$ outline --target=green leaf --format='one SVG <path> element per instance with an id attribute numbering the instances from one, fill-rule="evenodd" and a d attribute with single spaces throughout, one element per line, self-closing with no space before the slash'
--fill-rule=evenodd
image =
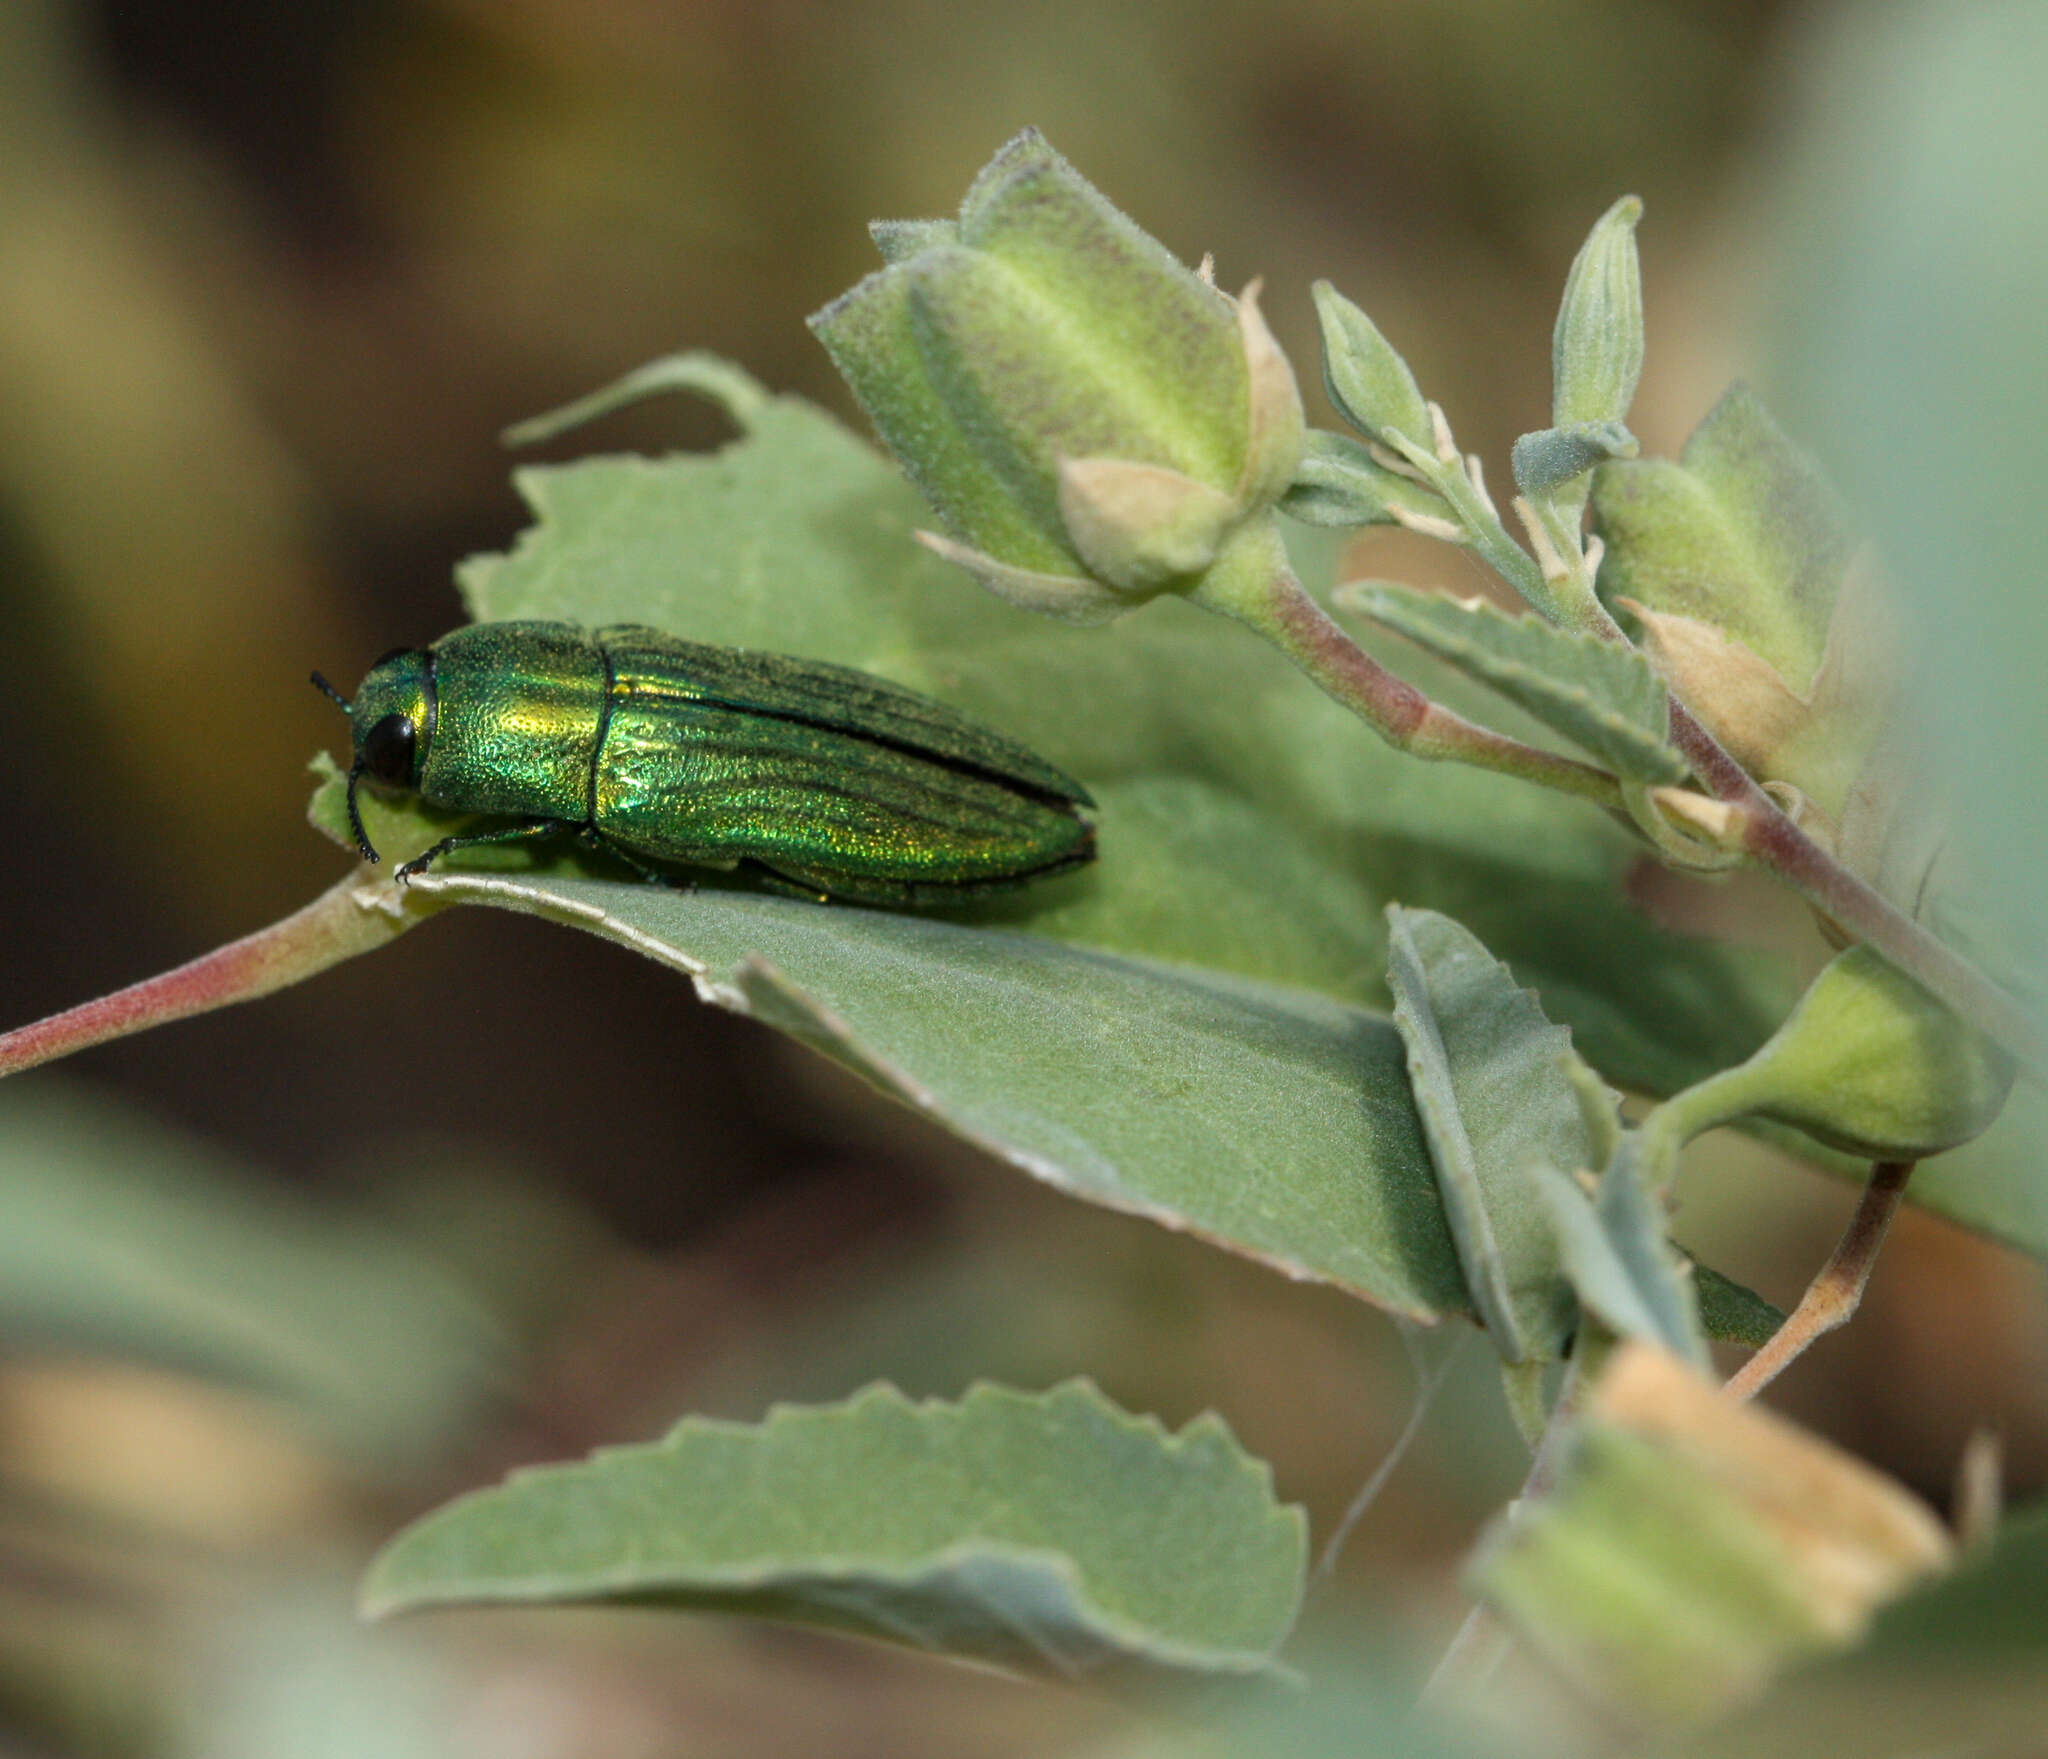
<path id="1" fill-rule="evenodd" d="M 690 974 L 705 998 L 791 1033 L 946 1127 L 1068 1193 L 1210 1239 L 1299 1276 L 1329 1281 L 1417 1318 L 1465 1311 L 1465 1294 L 1408 1092 L 1399 1038 L 1384 1017 L 1316 995 L 906 914 L 833 910 L 775 896 L 617 884 L 578 877 L 449 873 L 413 882 L 432 894 L 505 907 L 583 928 Z"/>
<path id="2" fill-rule="evenodd" d="M 659 1443 L 604 1449 L 581 1463 L 527 1469 L 432 1513 L 396 1538 L 372 1565 L 362 1595 L 370 1615 L 455 1603 L 607 1602 L 744 1613 L 844 1630 L 964 1660 L 1072 1680 L 1113 1671 L 1264 1673 L 1294 1620 L 1302 1588 L 1307 1533 L 1301 1511 L 1275 1503 L 1269 1468 L 1242 1451 L 1219 1418 L 1204 1416 L 1177 1434 L 1121 1411 L 1085 1380 L 1034 1395 L 978 1384 L 959 1403 L 913 1402 L 882 1384 L 831 1407 L 776 1407 L 759 1426 L 686 1418 Z"/>
<path id="3" fill-rule="evenodd" d="M 1526 496 L 1540 497 L 1581 476 L 1608 459 L 1635 457 L 1639 445 L 1632 433 L 1618 420 L 1543 429 L 1519 436 L 1512 450 L 1512 467 L 1516 483 Z"/>
<path id="4" fill-rule="evenodd" d="M 1078 944 L 1190 964 L 1385 1007 L 1382 908 L 1391 896 L 1445 910 L 1473 928 L 1576 1034 L 1582 1051 L 1620 1085 L 1666 1093 L 1750 1053 L 1797 995 L 1784 961 L 1664 932 L 1616 896 L 1637 845 L 1596 810 L 1467 768 L 1416 764 L 1370 738 L 1272 652 L 1224 622 L 1173 601 L 1087 634 L 1006 608 L 910 539 L 928 515 L 891 464 L 814 407 L 781 397 L 727 400 L 748 437 L 712 456 L 602 458 L 517 474 L 538 519 L 509 555 L 473 558 L 460 573 L 473 615 L 650 622 L 696 638 L 793 651 L 869 669 L 940 696 L 1028 743 L 1088 784 L 1101 802 L 1105 856 L 1090 872 L 966 914 Z M 1463 685 L 1423 670 L 1430 690 L 1456 702 Z"/>
<path id="5" fill-rule="evenodd" d="M 1675 1355 L 1704 1367 L 1707 1355 L 1690 1266 L 1668 1243 L 1663 1212 L 1635 1170 L 1632 1157 L 1625 1150 L 1613 1157 L 1592 1198 L 1553 1164 L 1537 1170 L 1566 1276 L 1579 1301 L 1613 1333 L 1658 1345 Z"/>
<path id="6" fill-rule="evenodd" d="M 1470 1305 L 1409 1090 L 1399 1035 L 1386 1017 L 1315 994 L 915 915 L 825 909 L 792 899 L 708 888 L 692 892 L 588 877 L 565 858 L 559 871 L 430 872 L 413 886 L 436 901 L 486 904 L 578 927 L 692 976 L 702 997 L 795 1036 L 925 1116 L 1061 1191 L 1207 1239 L 1296 1276 L 1331 1282 L 1391 1310 L 1420 1318 L 1467 1313 Z"/>
<path id="7" fill-rule="evenodd" d="M 1380 464 L 1367 446 L 1349 436 L 1311 428 L 1293 483 L 1281 503 L 1284 512 L 1309 525 L 1344 528 L 1400 523 L 1399 514 L 1442 521 L 1452 519 L 1451 509 L 1433 490 L 1410 477 Z"/>
<path id="8" fill-rule="evenodd" d="M 1512 700 L 1535 719 L 1574 742 L 1626 780 L 1674 784 L 1690 773 L 1684 759 L 1669 743 L 1667 690 L 1639 651 L 1557 627 L 1531 612 L 1513 616 L 1485 600 L 1456 600 L 1444 595 L 1375 582 L 1338 590 L 1338 604 L 1382 623 Z"/>
<path id="9" fill-rule="evenodd" d="M 510 1339 L 472 1292 L 375 1214 L 326 1211 L 261 1183 L 218 1153 L 100 1095 L 44 1076 L 0 1089 L 0 1322 L 12 1348 L 40 1347 L 122 1354 L 236 1384 L 280 1401 L 320 1435 L 367 1461 L 415 1470 L 472 1415 L 510 1364 Z"/>
<path id="10" fill-rule="evenodd" d="M 1556 1242 L 1536 1179 L 1540 1165 L 1583 1165 L 1588 1146 L 1585 1120 L 1568 1069 L 1573 1056 L 1569 1033 L 1547 1021 L 1538 1005 L 1469 932 L 1441 914 L 1390 907 L 1390 981 L 1396 997 L 1394 1018 L 1406 1049 L 1409 1074 L 1441 1197 L 1472 1299 L 1506 1362 L 1555 1357 L 1576 1323 L 1576 1306 L 1560 1268 Z"/>
<path id="11" fill-rule="evenodd" d="M 1606 599 L 1628 598 L 1654 611 L 1693 618 L 1737 639 L 1774 667 L 1795 694 L 1807 693 L 1819 668 L 1850 552 L 1846 517 L 1837 497 L 1810 457 L 1791 442 L 1748 387 L 1733 385 L 1690 437 L 1679 462 L 1657 459 L 1610 462 L 1596 470 L 1592 499 L 1595 527 L 1607 546 L 1598 585 Z"/>
<path id="12" fill-rule="evenodd" d="M 1786 1314 L 1763 1297 L 1712 1268 L 1694 1261 L 1693 1272 L 1700 1322 L 1709 1339 L 1735 1343 L 1751 1349 L 1762 1347 L 1784 1323 Z"/>

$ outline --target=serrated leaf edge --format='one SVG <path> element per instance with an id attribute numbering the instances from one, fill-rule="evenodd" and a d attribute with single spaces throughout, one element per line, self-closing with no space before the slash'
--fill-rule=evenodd
<path id="1" fill-rule="evenodd" d="M 1337 603 L 1377 622 L 1508 695 L 1510 686 L 1520 686 L 1532 696 L 1573 706 L 1644 761 L 1633 767 L 1628 779 L 1664 783 L 1683 781 L 1690 769 L 1664 733 L 1646 725 L 1655 705 L 1668 703 L 1668 688 L 1642 655 L 1580 632 L 1559 628 L 1530 611 L 1514 616 L 1482 598 L 1457 599 L 1374 583 L 1362 590 L 1336 589 Z M 1639 720 L 1629 707 L 1596 697 L 1584 686 L 1537 669 L 1525 660 L 1507 658 L 1429 617 L 1429 604 L 1438 603 L 1479 621 L 1489 620 L 1520 635 L 1533 632 L 1540 641 L 1578 649 L 1599 666 L 1613 667 L 1622 653 L 1632 653 L 1649 687 Z M 1584 743 L 1566 728 L 1557 727 L 1526 701 L 1520 704 L 1576 743 Z M 1597 758 L 1615 756 L 1587 746 Z"/>
<path id="2" fill-rule="evenodd" d="M 455 1512 L 528 1485 L 600 1470 L 607 1461 L 662 1452 L 693 1435 L 730 1435 L 768 1446 L 775 1432 L 831 1418 L 856 1419 L 879 1405 L 919 1418 L 967 1419 L 974 1410 L 995 1406 L 1051 1412 L 1073 1406 L 1150 1441 L 1170 1460 L 1221 1444 L 1234 1474 L 1262 1493 L 1268 1509 L 1260 1519 L 1292 1527 L 1305 1566 L 1308 1522 L 1302 1506 L 1279 1501 L 1272 1463 L 1245 1450 L 1219 1412 L 1203 1411 L 1174 1432 L 1152 1413 L 1132 1412 L 1108 1397 L 1092 1378 L 1083 1374 L 1036 1394 L 977 1378 L 958 1399 L 911 1398 L 887 1380 L 876 1381 L 832 1405 L 774 1402 L 758 1423 L 696 1416 L 684 1417 L 656 1441 L 601 1446 L 580 1459 L 515 1468 L 496 1484 L 468 1491 L 419 1518 L 386 1543 L 385 1556 L 419 1531 Z M 898 1563 L 881 1563 L 868 1554 L 818 1552 L 806 1558 L 801 1568 L 771 1565 L 692 1566 L 693 1583 L 712 1591 L 740 1592 L 835 1578 L 906 1587 L 978 1559 L 999 1559 L 1046 1571 L 1060 1581 L 1097 1631 L 1119 1644 L 1128 1656 L 1207 1670 L 1266 1672 L 1289 1631 L 1281 1630 L 1268 1651 L 1226 1650 L 1173 1640 L 1104 1606 L 1088 1591 L 1086 1577 L 1070 1553 L 995 1540 L 962 1540 Z M 358 1600 L 360 1616 L 375 1619 L 419 1608 L 538 1599 L 589 1601 L 675 1585 L 631 1566 L 578 1574 L 536 1573 L 445 1591 L 378 1595 L 374 1564 Z"/>

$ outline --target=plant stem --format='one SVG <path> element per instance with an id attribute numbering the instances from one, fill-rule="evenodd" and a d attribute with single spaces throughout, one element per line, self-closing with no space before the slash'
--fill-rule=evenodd
<path id="1" fill-rule="evenodd" d="M 1713 796 L 1743 810 L 1743 848 L 1761 867 L 1777 876 L 1848 935 L 1869 945 L 2037 1072 L 2048 1071 L 2048 1043 L 2018 1001 L 1841 864 L 1792 821 L 1675 695 L 1670 701 L 1672 738 Z"/>
<path id="2" fill-rule="evenodd" d="M 1745 1401 L 1766 1386 L 1822 1336 L 1846 1323 L 1856 1312 L 1916 1162 L 1877 1162 L 1855 1212 L 1833 1253 L 1781 1327 L 1722 1388 L 1725 1396 Z"/>
<path id="3" fill-rule="evenodd" d="M 409 899 L 398 913 L 365 903 L 363 870 L 356 871 L 291 916 L 175 969 L 4 1034 L 0 1034 L 0 1076 L 16 1073 L 105 1041 L 238 1002 L 256 999 L 384 943 L 443 905 Z"/>
<path id="4" fill-rule="evenodd" d="M 1743 852 L 1856 940 L 1865 941 L 1976 1027 L 1985 1032 L 2039 1073 L 2048 1073 L 2048 1042 L 2020 1003 L 1844 866 L 1799 829 L 1675 693 L 1670 696 L 1671 737 L 1711 797 L 1743 811 Z M 1531 605 L 1554 620 L 1618 645 L 1632 644 L 1598 597 L 1583 547 L 1545 521 L 1540 510 L 1518 500 L 1516 509 L 1545 559 L 1541 562 L 1509 533 L 1489 498 L 1477 490 L 1445 432 L 1434 464 L 1416 454 L 1410 459 L 1465 523 L 1470 547 Z"/>
<path id="5" fill-rule="evenodd" d="M 1443 707 L 1370 657 L 1313 599 L 1289 568 L 1276 531 L 1267 542 L 1254 534 L 1231 564 L 1213 567 L 1193 596 L 1195 601 L 1240 621 L 1270 641 L 1327 694 L 1361 718 L 1393 747 L 1423 759 L 1457 761 L 1534 782 L 1621 811 L 1621 789 L 1614 777 L 1596 767 L 1527 744 L 1481 726 Z"/>

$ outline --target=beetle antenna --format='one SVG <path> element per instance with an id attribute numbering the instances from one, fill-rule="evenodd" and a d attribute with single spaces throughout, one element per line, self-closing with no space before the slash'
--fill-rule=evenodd
<path id="1" fill-rule="evenodd" d="M 364 769 L 359 760 L 347 773 L 347 810 L 349 822 L 360 851 L 365 860 L 372 864 L 379 863 L 380 856 L 368 839 L 359 814 L 357 799 L 358 784 Z"/>
<path id="2" fill-rule="evenodd" d="M 350 701 L 335 689 L 317 670 L 310 674 L 311 683 L 343 709 L 344 713 L 353 715 L 353 706 Z"/>
<path id="3" fill-rule="evenodd" d="M 380 857 L 368 838 L 360 816 L 357 798 L 358 784 L 365 768 L 359 756 L 347 774 L 347 817 L 360 853 L 368 863 L 379 863 Z M 316 670 L 310 674 L 311 683 L 343 709 L 344 713 L 353 717 L 353 705 Z"/>

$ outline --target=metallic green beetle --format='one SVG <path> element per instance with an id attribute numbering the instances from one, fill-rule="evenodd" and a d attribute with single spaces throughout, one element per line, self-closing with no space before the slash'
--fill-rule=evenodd
<path id="1" fill-rule="evenodd" d="M 588 632 L 563 622 L 511 621 L 465 626 L 423 649 L 396 650 L 375 663 L 351 703 L 316 673 L 312 681 L 351 714 L 355 755 L 348 776 L 349 821 L 365 860 L 380 859 L 363 829 L 355 791 L 365 775 L 448 808 L 508 818 L 504 826 L 446 838 L 397 870 L 402 882 L 454 848 L 574 832 L 656 879 L 667 864 L 728 869 L 752 862 L 776 891 L 890 906 L 940 905 L 1076 868 L 1094 858 L 1093 800 L 1081 785 L 1025 748 L 934 700 L 854 669 L 684 640 L 647 627 L 615 626 Z"/>

